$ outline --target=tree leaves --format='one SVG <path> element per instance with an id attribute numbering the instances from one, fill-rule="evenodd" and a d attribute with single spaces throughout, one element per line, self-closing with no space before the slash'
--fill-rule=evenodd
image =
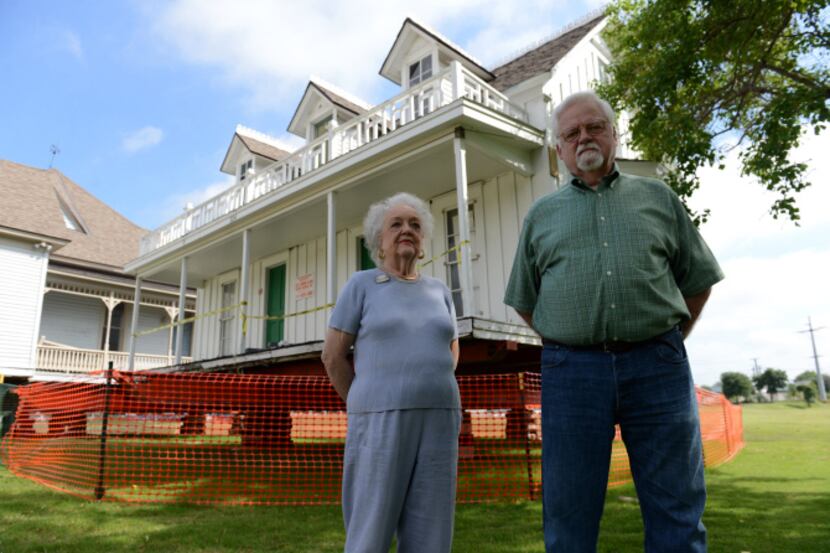
<path id="1" fill-rule="evenodd" d="M 700 186 L 696 170 L 706 165 L 721 165 L 728 151 L 739 146 L 743 175 L 756 177 L 765 188 L 777 194 L 769 212 L 776 218 L 783 215 L 796 222 L 800 217 L 795 195 L 811 183 L 806 180 L 807 164 L 791 162 L 789 154 L 798 144 L 804 126 L 818 133 L 830 119 L 830 13 L 824 0 L 618 0 L 609 7 L 609 22 L 604 36 L 615 57 L 609 71 L 612 80 L 599 90 L 617 109 L 628 109 L 632 116 L 630 128 L 632 145 L 646 157 L 663 163 L 667 169 L 666 182 L 685 200 Z M 705 221 L 708 212 L 693 214 L 697 222 Z"/>

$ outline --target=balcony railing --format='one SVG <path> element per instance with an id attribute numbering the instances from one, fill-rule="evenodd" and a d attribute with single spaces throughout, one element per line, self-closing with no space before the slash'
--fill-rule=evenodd
<path id="1" fill-rule="evenodd" d="M 109 361 L 113 362 L 114 369 L 123 371 L 128 370 L 128 360 L 129 354 L 125 352 L 96 350 L 46 345 L 38 346 L 38 357 L 37 368 L 46 370 L 70 373 L 87 373 L 105 370 Z M 143 370 L 172 365 L 175 360 L 175 356 L 144 354 L 135 354 L 135 370 Z M 182 357 L 182 363 L 191 362 L 192 357 Z"/>
<path id="2" fill-rule="evenodd" d="M 524 122 L 529 121 L 526 112 L 509 101 L 507 97 L 464 68 L 460 63 L 454 62 L 446 70 L 375 107 L 367 113 L 331 129 L 328 133 L 309 143 L 286 158 L 271 165 L 258 174 L 193 208 L 143 237 L 140 246 L 140 256 L 154 251 L 249 204 L 298 178 L 311 172 L 331 161 L 373 142 L 462 97 L 480 103 L 489 108 Z"/>

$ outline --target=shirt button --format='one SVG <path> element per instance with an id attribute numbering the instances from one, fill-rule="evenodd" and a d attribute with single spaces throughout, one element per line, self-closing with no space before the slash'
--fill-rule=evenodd
<path id="1" fill-rule="evenodd" d="M 603 245 L 604 247 L 608 247 L 608 243 L 606 242 L 604 242 Z"/>
<path id="2" fill-rule="evenodd" d="M 618 341 L 618 337 L 616 336 L 614 336 L 613 339 L 614 341 Z"/>
<path id="3" fill-rule="evenodd" d="M 616 307 L 616 306 L 613 302 L 610 306 L 611 309 L 615 309 Z"/>
<path id="4" fill-rule="evenodd" d="M 604 216 L 600 216 L 600 220 L 603 221 L 605 221 L 605 217 Z"/>
<path id="5" fill-rule="evenodd" d="M 606 275 L 607 274 L 609 277 L 612 273 L 611 271 L 607 271 Z"/>
<path id="6" fill-rule="evenodd" d="M 598 198 L 599 197 L 602 197 L 602 193 L 597 193 Z"/>

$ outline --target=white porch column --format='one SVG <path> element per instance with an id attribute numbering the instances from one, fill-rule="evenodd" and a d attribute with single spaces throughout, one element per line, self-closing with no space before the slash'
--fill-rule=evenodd
<path id="1" fill-rule="evenodd" d="M 114 294 L 110 291 L 110 296 L 106 298 L 101 298 L 107 309 L 107 313 L 104 346 L 103 367 L 100 368 L 105 370 L 108 366 L 110 347 L 111 347 L 110 340 L 112 317 L 113 310 L 121 301 L 114 298 Z"/>
<path id="2" fill-rule="evenodd" d="M 169 321 L 170 326 L 168 330 L 167 364 L 172 366 L 173 360 L 173 337 L 176 320 L 180 311 L 177 307 L 169 306 L 165 306 L 164 308 L 170 322 Z"/>
<path id="3" fill-rule="evenodd" d="M 133 308 L 132 312 L 130 332 L 130 340 L 128 364 L 128 370 L 134 371 L 137 336 L 135 335 L 138 330 L 139 313 L 140 307 L 142 278 L 137 275 L 134 295 Z"/>
<path id="4" fill-rule="evenodd" d="M 248 313 L 249 290 L 250 240 L 250 229 L 245 229 L 242 235 L 243 240 L 241 273 L 240 278 L 240 304 L 241 302 L 240 315 L 241 323 L 239 327 L 239 353 L 243 355 L 247 346 L 246 334 L 247 336 L 247 322 L 246 317 Z"/>
<path id="5" fill-rule="evenodd" d="M 459 228 L 457 245 L 462 244 L 457 252 L 457 257 L 460 261 L 459 274 L 462 298 L 463 316 L 473 316 L 475 312 L 473 287 L 471 243 L 468 215 L 468 190 L 466 160 L 465 136 L 463 127 L 457 127 L 453 141 L 455 161 L 456 184 L 458 215 Z"/>
<path id="6" fill-rule="evenodd" d="M 326 304 L 333 304 L 336 300 L 336 293 L 337 289 L 336 284 L 336 218 L 335 193 L 330 190 L 327 195 L 327 275 Z"/>
<path id="7" fill-rule="evenodd" d="M 457 61 L 452 61 L 450 64 L 451 69 L 450 76 L 452 87 L 452 92 L 453 96 L 450 101 L 454 101 L 464 96 L 464 79 L 461 62 Z"/>
<path id="8" fill-rule="evenodd" d="M 180 274 L 180 284 L 178 304 L 178 313 L 177 322 L 181 322 L 185 317 L 185 309 L 187 282 L 187 258 L 186 256 L 181 259 Z M 175 362 L 178 366 L 181 363 L 184 331 L 183 325 L 179 323 L 176 333 L 175 356 Z"/>

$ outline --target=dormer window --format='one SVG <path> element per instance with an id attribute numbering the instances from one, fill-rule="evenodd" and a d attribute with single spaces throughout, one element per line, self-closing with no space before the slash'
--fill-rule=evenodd
<path id="1" fill-rule="evenodd" d="M 432 76 L 432 56 L 429 55 L 414 63 L 409 66 L 409 86 L 411 87 L 424 81 Z"/>
<path id="2" fill-rule="evenodd" d="M 70 230 L 86 233 L 86 230 L 78 219 L 60 197 L 58 197 L 58 202 L 65 227 Z"/>
<path id="3" fill-rule="evenodd" d="M 312 139 L 318 138 L 328 133 L 334 118 L 334 115 L 330 115 L 313 124 L 313 134 Z"/>
<path id="4" fill-rule="evenodd" d="M 249 175 L 253 174 L 253 158 L 241 163 L 239 170 L 239 182 L 244 181 Z"/>

